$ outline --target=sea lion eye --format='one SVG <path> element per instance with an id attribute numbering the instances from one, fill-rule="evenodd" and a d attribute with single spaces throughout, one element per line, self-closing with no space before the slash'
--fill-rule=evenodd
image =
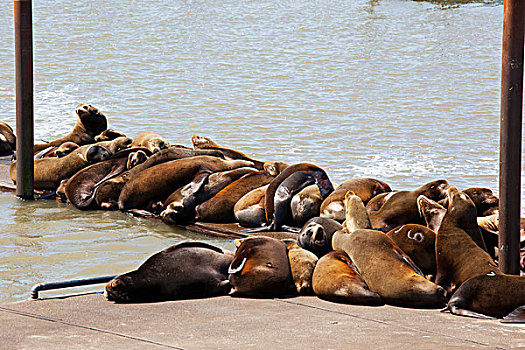
<path id="1" fill-rule="evenodd" d="M 273 268 L 273 264 L 271 262 L 267 262 L 266 265 L 267 267 L 272 268 Z"/>

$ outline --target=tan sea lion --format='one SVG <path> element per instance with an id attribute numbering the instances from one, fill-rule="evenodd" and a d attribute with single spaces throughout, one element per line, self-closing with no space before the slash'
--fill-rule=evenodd
<path id="1" fill-rule="evenodd" d="M 34 152 L 37 153 L 46 148 L 51 146 L 56 147 L 67 141 L 74 142 L 80 146 L 96 142 L 94 138 L 102 132 L 107 129 L 107 120 L 104 114 L 95 107 L 90 104 L 79 104 L 76 108 L 76 113 L 78 118 L 72 132 L 65 136 L 56 140 L 42 144 L 34 144 Z"/>
<path id="2" fill-rule="evenodd" d="M 318 217 L 320 212 L 320 208 L 323 201 L 321 194 L 317 185 L 313 184 L 306 187 L 293 196 L 290 205 L 293 221 L 296 225 L 301 227 L 310 219 L 314 217 Z"/>
<path id="3" fill-rule="evenodd" d="M 340 184 L 323 202 L 320 209 L 320 216 L 334 219 L 341 222 L 345 220 L 344 198 L 347 191 L 351 191 L 361 198 L 361 199 L 365 204 L 371 199 L 379 194 L 384 193 L 391 192 L 390 186 L 382 181 L 371 178 L 352 178 Z"/>
<path id="4" fill-rule="evenodd" d="M 426 184 L 415 190 L 411 191 L 399 191 L 393 194 L 381 207 L 378 211 L 368 213 L 373 227 L 382 231 L 387 232 L 396 227 L 404 224 L 411 223 L 425 225 L 424 219 L 420 216 L 417 205 L 417 198 L 421 195 L 436 201 L 445 196 L 445 190 L 450 186 L 446 180 L 437 180 Z"/>
<path id="5" fill-rule="evenodd" d="M 148 154 L 143 150 L 139 150 L 132 152 L 128 155 L 128 159 L 126 165 L 126 167 L 128 170 L 140 164 L 145 162 L 148 158 Z"/>
<path id="6" fill-rule="evenodd" d="M 272 297 L 281 296 L 294 290 L 294 284 L 286 248 L 286 245 L 281 241 L 277 239 L 269 237 L 260 236 L 246 238 L 241 241 L 229 268 L 229 280 L 233 288 L 231 294 L 235 296 L 268 297 Z"/>
<path id="7" fill-rule="evenodd" d="M 104 147 L 109 150 L 112 154 L 115 154 L 120 151 L 127 148 L 131 147 L 133 140 L 130 138 L 124 136 L 122 137 L 118 137 L 112 140 L 106 141 L 97 142 L 96 144 L 97 144 Z"/>
<path id="8" fill-rule="evenodd" d="M 453 314 L 480 318 L 505 317 L 505 322 L 514 322 L 525 323 L 525 276 L 518 276 L 502 274 L 489 273 L 475 276 L 467 280 L 458 288 L 449 301 L 447 307 L 444 311 L 448 310 Z M 515 310 L 520 307 L 522 310 Z"/>
<path id="9" fill-rule="evenodd" d="M 210 156 L 196 156 L 196 157 L 180 159 L 156 165 L 152 167 L 142 171 L 128 181 L 123 187 L 119 197 L 118 204 L 120 210 L 137 209 L 144 209 L 150 201 L 156 202 L 165 200 L 172 191 L 186 184 L 200 171 L 207 171 L 214 172 L 234 169 L 241 167 L 251 167 L 253 163 L 241 160 L 235 160 L 229 161 Z"/>
<path id="10" fill-rule="evenodd" d="M 126 137 L 126 136 L 123 132 L 113 129 L 106 129 L 94 138 L 95 142 L 110 141 L 115 139 L 119 137 Z"/>
<path id="11" fill-rule="evenodd" d="M 314 292 L 319 298 L 335 302 L 366 305 L 383 305 L 384 303 L 380 295 L 370 290 L 355 266 L 351 260 L 345 252 L 341 250 L 337 250 L 328 253 L 319 259 L 315 268 L 312 279 L 312 286 Z"/>
<path id="12" fill-rule="evenodd" d="M 265 193 L 267 189 L 268 185 L 265 185 L 252 190 L 239 199 L 234 206 L 233 210 L 236 221 L 243 227 L 256 227 L 266 225 L 266 218 L 264 206 Z"/>
<path id="13" fill-rule="evenodd" d="M 477 224 L 477 211 L 471 199 L 465 194 L 461 192 L 455 187 L 451 187 L 447 191 L 449 205 L 445 216 L 438 231 L 436 239 L 436 248 L 437 268 L 436 283 L 451 292 L 452 288 L 457 288 L 464 282 L 470 278 L 479 275 L 493 273 L 501 274 L 497 265 L 484 248 L 479 245 L 485 246 L 484 242 Z"/>
<path id="14" fill-rule="evenodd" d="M 142 302 L 185 299 L 190 298 L 200 298 L 218 295 L 227 294 L 231 287 L 228 280 L 228 269 L 233 257 L 232 253 L 202 242 L 182 242 L 153 255 L 149 258 L 136 270 L 117 276 L 105 286 L 105 295 L 108 300 L 119 302 Z"/>
<path id="15" fill-rule="evenodd" d="M 343 226 L 347 233 L 351 233 L 358 229 L 372 229 L 371 224 L 365 206 L 360 197 L 350 191 L 345 194 L 344 206 L 345 204 L 345 221 L 343 222 Z"/>
<path id="16" fill-rule="evenodd" d="M 51 157 L 34 160 L 34 187 L 38 189 L 46 189 L 56 191 L 62 180 L 72 176 L 81 169 L 91 164 L 106 160 L 111 157 L 111 153 L 103 147 L 98 145 L 85 145 L 75 150 L 65 157 L 59 158 Z M 10 164 L 9 170 L 11 179 L 16 183 L 16 160 Z"/>
<path id="17" fill-rule="evenodd" d="M 446 213 L 447 209 L 438 203 L 428 198 L 423 195 L 419 195 L 417 199 L 417 204 L 420 214 L 424 219 L 427 227 L 435 232 L 437 232 Z"/>
<path id="18" fill-rule="evenodd" d="M 332 250 L 332 237 L 335 232 L 342 229 L 343 227 L 340 223 L 332 219 L 320 217 L 316 217 L 309 220 L 302 228 L 298 235 L 297 242 L 299 246 L 312 252 L 317 256 L 321 257 Z"/>
<path id="19" fill-rule="evenodd" d="M 286 245 L 293 281 L 298 294 L 303 295 L 308 295 L 312 293 L 312 275 L 316 264 L 319 259 L 315 254 L 298 246 L 296 241 L 292 239 L 287 239 L 283 240 Z"/>
<path id="20" fill-rule="evenodd" d="M 421 270 L 425 276 L 436 276 L 436 264 L 435 245 L 436 233 L 430 229 L 424 226 L 416 224 L 405 224 L 386 233 L 412 260 Z"/>
<path id="21" fill-rule="evenodd" d="M 6 123 L 0 120 L 0 154 L 10 154 L 16 150 L 16 137 L 14 133 L 12 128 Z"/>
<path id="22" fill-rule="evenodd" d="M 147 132 L 142 132 L 137 135 L 133 139 L 132 146 L 143 147 L 149 150 L 153 154 L 158 152 L 163 149 L 169 148 L 169 143 L 167 140 L 157 133 L 149 131 L 145 131 Z"/>

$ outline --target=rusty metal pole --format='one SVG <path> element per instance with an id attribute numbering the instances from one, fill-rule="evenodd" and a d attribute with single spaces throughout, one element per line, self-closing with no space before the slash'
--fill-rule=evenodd
<path id="1" fill-rule="evenodd" d="M 523 89 L 523 79 L 525 2 L 521 0 L 504 0 L 504 6 L 502 56 L 501 114 L 500 127 L 500 175 L 499 180 L 500 202 L 499 237 L 499 262 L 502 272 L 510 274 L 519 274 L 520 215 L 521 209 L 520 199 L 521 195 L 521 148 Z"/>
<path id="2" fill-rule="evenodd" d="M 33 199 L 34 173 L 33 148 L 34 139 L 33 132 L 34 125 L 33 118 L 34 111 L 33 94 L 33 72 L 32 27 L 32 5 L 31 0 L 14 0 L 15 32 L 15 55 L 16 77 L 16 144 L 17 168 L 16 195 L 24 199 Z"/>

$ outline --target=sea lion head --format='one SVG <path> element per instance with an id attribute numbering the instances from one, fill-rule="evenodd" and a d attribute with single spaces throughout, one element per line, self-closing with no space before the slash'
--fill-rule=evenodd
<path id="1" fill-rule="evenodd" d="M 428 228 L 436 232 L 437 232 L 446 213 L 447 209 L 442 206 L 438 203 L 428 198 L 423 195 L 419 195 L 417 199 L 417 204 L 420 215 L 424 218 Z"/>
<path id="2" fill-rule="evenodd" d="M 79 148 L 79 145 L 73 142 L 64 142 L 57 148 L 55 152 L 56 156 L 60 158 L 65 156 L 69 154 L 76 149 Z"/>
<path id="3" fill-rule="evenodd" d="M 334 189 L 333 185 L 327 175 L 326 172 L 322 171 L 314 171 L 313 175 L 316 183 L 318 187 L 322 198 L 325 199 L 328 195 L 334 191 Z"/>
<path id="4" fill-rule="evenodd" d="M 349 234 L 359 229 L 370 229 L 371 225 L 369 217 L 363 202 L 353 191 L 348 191 L 345 195 L 345 215 L 346 219 L 344 223 L 345 228 Z"/>
<path id="5" fill-rule="evenodd" d="M 310 251 L 317 255 L 319 257 L 324 255 L 331 250 L 331 244 L 326 237 L 326 233 L 323 226 L 315 221 L 310 220 L 304 225 L 299 234 L 297 240 L 297 244 L 301 247 Z"/>
<path id="6" fill-rule="evenodd" d="M 487 188 L 473 187 L 475 188 L 469 188 L 462 191 L 468 195 L 475 205 L 477 209 L 478 216 L 484 216 L 483 213 L 493 208 L 497 208 L 499 205 L 499 198 L 494 195 L 491 189 Z"/>
<path id="7" fill-rule="evenodd" d="M 95 107 L 90 104 L 79 104 L 76 108 L 76 112 L 82 125 L 85 127 L 86 131 L 92 132 L 92 134 L 97 135 L 107 129 L 107 120 L 104 114 L 99 110 Z"/>
<path id="8" fill-rule="evenodd" d="M 274 176 L 274 177 L 280 174 L 284 169 L 288 167 L 288 164 L 280 162 L 267 162 L 263 164 L 263 169 L 267 175 Z"/>
<path id="9" fill-rule="evenodd" d="M 98 135 L 93 139 L 97 142 L 106 141 L 110 141 L 115 139 L 119 137 L 123 137 L 127 136 L 124 133 L 114 129 L 107 129 Z"/>
<path id="10" fill-rule="evenodd" d="M 85 158 L 87 162 L 91 164 L 103 161 L 108 159 L 112 156 L 111 152 L 104 147 L 103 147 L 99 145 L 93 145 L 87 149 Z"/>
<path id="11" fill-rule="evenodd" d="M 218 144 L 211 140 L 211 139 L 212 138 L 199 136 L 194 134 L 193 136 L 192 134 L 192 142 L 194 149 L 204 148 L 215 147 L 220 147 Z"/>
<path id="12" fill-rule="evenodd" d="M 258 236 L 260 237 L 250 237 L 241 241 L 229 268 L 229 280 L 232 287 L 232 294 L 237 295 L 244 295 L 262 297 L 269 297 L 281 295 L 293 288 L 293 281 L 285 243 L 281 241 L 270 237 Z"/>
<path id="13" fill-rule="evenodd" d="M 138 301 L 146 299 L 146 296 L 152 294 L 151 289 L 146 286 L 142 287 L 136 283 L 147 283 L 147 279 L 137 279 L 132 276 L 133 272 L 123 274 L 116 277 L 105 285 L 104 295 L 108 301 L 125 302 Z"/>
<path id="14" fill-rule="evenodd" d="M 477 211 L 475 206 L 473 202 L 468 195 L 464 193 L 459 191 L 456 187 L 453 186 L 447 189 L 448 204 L 449 203 L 448 207 L 447 216 L 449 221 L 454 223 L 458 227 L 465 229 L 473 227 L 477 227 Z"/>
<path id="15" fill-rule="evenodd" d="M 128 170 L 144 162 L 148 159 L 147 153 L 141 150 L 139 150 L 135 152 L 131 152 L 128 156 L 128 159 L 126 167 Z"/>
<path id="16" fill-rule="evenodd" d="M 418 189 L 419 194 L 424 195 L 429 198 L 436 201 L 446 197 L 446 191 L 450 186 L 446 180 L 442 179 L 440 180 L 436 180 L 428 183 L 424 185 Z"/>

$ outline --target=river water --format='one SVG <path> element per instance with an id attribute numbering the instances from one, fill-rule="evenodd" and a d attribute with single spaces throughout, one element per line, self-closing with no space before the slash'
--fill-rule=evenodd
<path id="1" fill-rule="evenodd" d="M 462 189 L 475 186 L 490 187 L 497 193 L 498 184 L 501 29 L 503 7 L 501 3 L 472 3 L 449 6 L 404 0 L 266 1 L 149 1 L 45 1 L 33 1 L 34 43 L 35 139 L 49 140 L 68 133 L 75 123 L 74 107 L 79 103 L 92 103 L 106 114 L 110 126 L 132 136 L 144 130 L 155 130 L 173 143 L 189 145 L 192 134 L 202 135 L 261 160 L 314 163 L 325 169 L 336 184 L 354 176 L 378 177 L 396 189 L 411 189 L 441 177 Z M 0 194 L 0 262 L 0 301 L 26 300 L 30 287 L 35 283 L 121 273 L 134 268 L 155 252 L 183 240 L 204 240 L 231 250 L 232 241 L 192 234 L 166 225 L 135 218 L 117 212 L 83 211 L 52 201 L 22 202 L 6 191 Z M 4 0 L 0 4 L 0 90 L 1 120 L 15 125 L 13 3 Z"/>

